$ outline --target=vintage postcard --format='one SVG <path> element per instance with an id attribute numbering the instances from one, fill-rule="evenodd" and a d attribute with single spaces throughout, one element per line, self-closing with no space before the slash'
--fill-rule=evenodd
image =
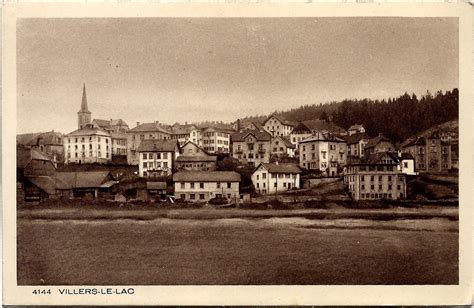
<path id="1" fill-rule="evenodd" d="M 3 13 L 3 195 L 4 305 L 282 305 L 469 304 L 471 300 L 472 125 L 471 7 L 467 4 L 329 5 L 301 4 L 228 5 L 202 4 L 119 4 L 6 4 Z"/>

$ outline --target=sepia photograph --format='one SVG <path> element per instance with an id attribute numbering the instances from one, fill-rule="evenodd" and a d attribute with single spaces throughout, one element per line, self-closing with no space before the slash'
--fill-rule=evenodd
<path id="1" fill-rule="evenodd" d="M 455 286 L 461 285 L 460 196 L 461 151 L 460 114 L 462 91 L 460 84 L 460 17 L 449 16 L 241 16 L 73 17 L 19 18 L 15 19 L 15 93 L 14 136 L 16 143 L 11 162 L 16 162 L 16 193 L 10 191 L 14 210 L 14 285 L 28 288 L 32 294 L 103 294 L 104 286 L 115 286 L 111 294 L 134 295 L 133 286 Z"/>

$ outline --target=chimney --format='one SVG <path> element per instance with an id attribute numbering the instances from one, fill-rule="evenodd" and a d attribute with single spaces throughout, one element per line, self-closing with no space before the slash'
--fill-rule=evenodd
<path id="1" fill-rule="evenodd" d="M 140 122 L 137 121 L 136 124 L 138 127 L 140 124 Z"/>

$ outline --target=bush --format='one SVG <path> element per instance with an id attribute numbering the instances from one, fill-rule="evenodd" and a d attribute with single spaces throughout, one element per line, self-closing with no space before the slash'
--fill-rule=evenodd
<path id="1" fill-rule="evenodd" d="M 215 197 L 209 200 L 209 204 L 216 205 L 221 205 L 229 203 L 227 202 L 229 201 L 225 198 L 221 197 Z"/>

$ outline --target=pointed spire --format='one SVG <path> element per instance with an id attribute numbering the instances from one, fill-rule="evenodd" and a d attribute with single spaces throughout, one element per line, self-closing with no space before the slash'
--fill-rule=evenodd
<path id="1" fill-rule="evenodd" d="M 81 108 L 80 112 L 85 112 L 89 113 L 87 102 L 87 98 L 86 93 L 85 82 L 83 85 L 83 92 L 82 99 Z"/>

